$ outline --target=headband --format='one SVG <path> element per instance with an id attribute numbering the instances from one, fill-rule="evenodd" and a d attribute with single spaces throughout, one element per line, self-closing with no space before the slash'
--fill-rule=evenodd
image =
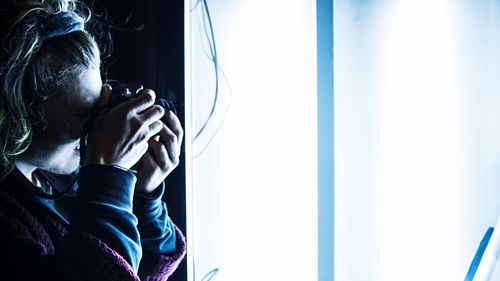
<path id="1" fill-rule="evenodd" d="M 84 21 L 79 17 L 75 14 L 71 12 L 66 11 L 64 12 L 60 12 L 49 16 L 41 22 L 40 31 L 42 41 L 45 41 L 55 37 L 61 36 L 77 31 L 84 31 Z"/>

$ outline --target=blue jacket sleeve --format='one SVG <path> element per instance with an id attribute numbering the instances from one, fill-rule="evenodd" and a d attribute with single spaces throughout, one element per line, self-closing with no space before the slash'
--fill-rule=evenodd
<path id="1" fill-rule="evenodd" d="M 137 193 L 134 198 L 134 213 L 138 219 L 138 229 L 140 233 L 142 246 L 143 250 L 146 251 L 158 254 L 171 254 L 176 252 L 176 235 L 175 228 L 168 214 L 166 203 L 161 200 L 165 189 L 164 182 L 152 194 L 144 195 L 146 194 Z"/>
<path id="2" fill-rule="evenodd" d="M 112 166 L 98 165 L 89 165 L 81 167 L 79 175 L 79 186 L 77 191 L 78 203 L 71 211 L 69 215 L 70 228 L 90 233 L 104 242 L 129 262 L 133 269 L 137 272 L 141 258 L 142 252 L 139 232 L 137 228 L 137 218 L 132 212 L 132 206 L 134 186 L 136 181 L 136 177 L 132 172 L 120 169 Z"/>

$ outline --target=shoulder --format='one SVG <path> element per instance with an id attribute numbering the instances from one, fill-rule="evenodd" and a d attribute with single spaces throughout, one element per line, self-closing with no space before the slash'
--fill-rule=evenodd
<path id="1" fill-rule="evenodd" d="M 4 190 L 0 189 L 0 250 L 0 261 L 0 271 L 3 276 L 16 276 L 15 280 L 32 280 L 31 277 L 37 276 L 36 280 L 138 280 L 132 269 L 122 257 L 100 240 L 87 233 L 75 232 L 66 234 L 62 240 L 56 243 L 57 248 L 54 250 L 54 242 L 48 234 L 47 228 L 19 200 Z M 57 276 L 57 278 L 45 278 L 39 276 Z"/>
<path id="2" fill-rule="evenodd" d="M 0 229 L 3 229 L 0 233 L 0 243 L 3 247 L 16 244 L 18 246 L 25 245 L 33 248 L 33 250 L 42 252 L 40 254 L 48 254 L 54 250 L 52 242 L 44 227 L 28 209 L 19 201 L 10 194 L 4 190 L 0 189 Z"/>

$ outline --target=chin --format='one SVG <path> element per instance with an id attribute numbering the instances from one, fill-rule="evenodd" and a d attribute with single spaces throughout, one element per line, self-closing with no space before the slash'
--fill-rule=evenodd
<path id="1" fill-rule="evenodd" d="M 75 170 L 77 170 L 79 166 L 77 165 L 75 166 L 60 168 L 55 168 L 45 170 L 51 173 L 61 175 L 68 175 L 72 174 Z"/>
<path id="2" fill-rule="evenodd" d="M 68 159 L 68 160 L 63 162 L 63 161 L 60 162 L 56 165 L 51 165 L 51 167 L 45 170 L 47 170 L 47 171 L 55 174 L 64 175 L 68 175 L 72 173 L 79 168 L 80 164 L 79 162 L 80 158 L 78 157 L 76 158 L 72 157 L 72 159 Z"/>

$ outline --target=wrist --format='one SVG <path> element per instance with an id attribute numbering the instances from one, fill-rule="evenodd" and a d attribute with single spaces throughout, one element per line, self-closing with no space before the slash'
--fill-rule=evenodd
<path id="1" fill-rule="evenodd" d="M 163 181 L 162 183 L 152 190 L 148 190 L 142 189 L 136 187 L 136 192 L 134 193 L 138 196 L 136 197 L 147 200 L 157 200 L 162 198 L 165 189 L 165 185 Z"/>
<path id="2" fill-rule="evenodd" d="M 134 192 L 134 186 L 136 182 L 136 177 L 133 173 L 125 171 L 109 165 L 86 165 L 81 168 L 78 180 L 79 182 L 79 187 L 77 191 L 77 197 L 81 200 L 85 201 L 104 202 L 117 206 L 121 206 L 127 209 L 131 209 L 132 205 L 132 200 Z"/>

